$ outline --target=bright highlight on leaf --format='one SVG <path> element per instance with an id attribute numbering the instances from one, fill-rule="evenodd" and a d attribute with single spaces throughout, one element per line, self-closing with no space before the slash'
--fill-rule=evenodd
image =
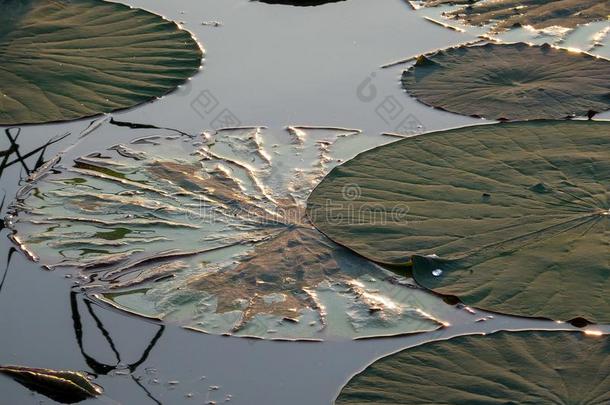
<path id="1" fill-rule="evenodd" d="M 565 320 L 581 318 L 600 323 L 610 323 L 610 248 L 610 130 L 610 123 L 589 121 L 539 121 L 478 126 L 427 134 L 373 149 L 334 169 L 313 192 L 308 201 L 308 214 L 315 226 L 334 241 L 374 261 L 401 266 L 412 260 L 414 278 L 420 285 L 442 294 L 459 297 L 465 304 L 506 314 Z M 348 187 L 359 187 L 358 199 L 347 198 L 343 191 Z M 396 216 L 397 209 L 406 215 Z"/>
<path id="2" fill-rule="evenodd" d="M 176 24 L 144 10 L 134 9 L 122 4 L 97 0 L 1 0 L 0 5 L 0 125 L 10 125 L 70 120 L 131 107 L 166 94 L 197 72 L 201 64 L 202 50 L 189 33 L 179 28 Z"/>
<path id="3" fill-rule="evenodd" d="M 535 46 L 519 43 L 506 45 L 493 44 L 459 47 L 441 51 L 429 56 L 421 56 L 413 67 L 403 73 L 402 84 L 407 92 L 425 104 L 459 114 L 502 120 L 561 119 L 573 116 L 589 116 L 610 109 L 610 61 L 585 54 L 579 54 L 546 46 Z"/>
<path id="4" fill-rule="evenodd" d="M 128 144 L 116 145 L 103 152 L 61 159 L 65 168 L 60 173 L 50 172 L 24 190 L 18 217 L 11 220 L 16 233 L 12 236 L 49 268 L 75 267 L 93 279 L 84 285 L 91 294 L 122 309 L 150 317 L 159 318 L 205 332 L 283 339 L 323 339 L 329 337 L 351 338 L 429 331 L 439 328 L 448 306 L 421 289 L 414 289 L 408 279 L 397 276 L 339 246 L 317 231 L 305 216 L 305 201 L 311 190 L 337 162 L 333 154 L 360 132 L 346 129 L 293 127 L 279 133 L 257 128 L 226 129 L 195 139 L 170 134 L 140 138 Z"/>
<path id="5" fill-rule="evenodd" d="M 573 28 L 579 25 L 586 24 L 591 22 L 607 20 L 610 15 L 610 3 L 606 0 L 498 0 L 492 1 L 470 0 L 425 0 L 421 2 L 426 6 L 451 5 L 464 5 L 457 10 L 447 13 L 448 17 L 463 20 L 472 25 L 481 25 L 494 24 L 494 30 L 499 31 L 511 28 L 516 25 L 521 26 L 531 26 L 538 29 L 553 27 L 560 27 Z"/>

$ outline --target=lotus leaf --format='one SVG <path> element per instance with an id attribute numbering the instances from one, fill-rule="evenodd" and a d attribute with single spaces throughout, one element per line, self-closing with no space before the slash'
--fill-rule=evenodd
<path id="1" fill-rule="evenodd" d="M 169 135 L 139 138 L 128 144 L 115 145 L 102 153 L 79 155 L 66 168 L 54 168 L 20 193 L 19 216 L 10 220 L 17 233 L 12 237 L 50 269 L 75 266 L 92 279 L 84 285 L 91 294 L 124 310 L 174 322 L 204 332 L 284 339 L 320 339 L 328 337 L 361 337 L 435 330 L 442 326 L 439 299 L 413 287 L 406 278 L 399 277 L 333 243 L 314 228 L 305 215 L 305 201 L 313 186 L 337 163 L 332 154 L 336 144 L 358 135 L 358 131 L 338 129 L 311 129 L 295 128 L 279 133 L 258 128 L 240 128 L 204 134 L 203 138 Z M 437 313 L 427 307 L 438 306 Z"/>
<path id="2" fill-rule="evenodd" d="M 442 404 L 462 405 L 480 404 L 606 404 L 610 402 L 609 342 L 607 337 L 595 338 L 578 333 L 560 332 L 527 332 L 511 333 L 503 332 L 487 336 L 463 336 L 446 341 L 429 343 L 391 355 L 374 363 L 361 373 L 352 378 L 344 388 L 335 403 L 352 405 L 377 404 L 407 405 Z"/>
<path id="3" fill-rule="evenodd" d="M 561 119 L 572 116 L 586 116 L 610 109 L 610 61 L 585 54 L 578 54 L 548 46 L 532 46 L 522 43 L 502 45 L 492 43 L 481 46 L 464 46 L 441 51 L 429 56 L 421 56 L 413 67 L 403 73 L 402 84 L 407 92 L 425 104 L 459 114 L 502 120 Z"/>
<path id="4" fill-rule="evenodd" d="M 180 29 L 176 24 L 149 12 L 117 3 L 97 0 L 0 0 L 0 125 L 9 125 L 70 120 L 130 107 L 166 94 L 198 71 L 201 64 L 202 51 L 189 32 Z"/>
<path id="5" fill-rule="evenodd" d="M 436 292 L 459 297 L 465 304 L 508 314 L 564 320 L 582 318 L 601 323 L 610 322 L 610 210 L 610 123 L 590 121 L 536 121 L 477 126 L 422 135 L 371 150 L 332 170 L 313 192 L 308 201 L 308 213 L 314 225 L 333 240 L 374 261 L 405 266 L 412 261 L 414 278 L 419 284 Z"/>

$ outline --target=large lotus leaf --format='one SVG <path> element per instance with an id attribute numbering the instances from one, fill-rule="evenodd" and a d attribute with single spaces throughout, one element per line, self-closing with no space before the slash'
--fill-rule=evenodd
<path id="1" fill-rule="evenodd" d="M 487 336 L 466 336 L 440 342 L 435 342 L 402 351 L 377 361 L 349 381 L 336 400 L 336 404 L 362 405 L 367 404 L 418 405 L 431 404 L 471 405 L 476 404 L 581 404 L 600 405 L 610 403 L 610 343 L 607 337 L 595 338 L 578 333 L 560 332 L 529 332 L 511 333 L 503 332 Z"/>
<path id="2" fill-rule="evenodd" d="M 440 51 L 428 57 L 422 56 L 415 65 L 402 74 L 402 84 L 409 94 L 428 105 L 461 114 L 502 120 L 559 119 L 574 115 L 582 116 L 610 109 L 610 61 L 585 54 L 578 54 L 548 46 L 532 46 L 522 43 L 508 45 L 488 44 L 481 46 L 466 46 Z"/>
<path id="3" fill-rule="evenodd" d="M 309 199 L 308 212 L 315 226 L 332 239 L 374 261 L 403 266 L 414 259 L 413 276 L 419 284 L 442 294 L 458 296 L 467 304 L 502 313 L 566 320 L 583 317 L 591 321 L 610 322 L 610 208 L 610 123 L 589 121 L 537 121 L 477 126 L 423 135 L 371 150 L 334 169 L 314 191 Z"/>
<path id="4" fill-rule="evenodd" d="M 19 366 L 8 365 L 6 366 L 0 366 L 0 374 L 4 374 L 12 378 L 27 388 L 37 392 L 50 398 L 59 403 L 77 403 L 98 396 L 102 394 L 102 388 L 92 383 L 84 373 L 71 371 L 34 368 Z"/>
<path id="5" fill-rule="evenodd" d="M 468 0 L 426 0 L 422 2 L 425 6 L 435 6 L 448 4 L 467 5 L 449 13 L 450 17 L 462 19 L 473 25 L 480 25 L 495 24 L 494 30 L 501 30 L 510 28 L 516 25 L 529 26 L 539 29 L 557 26 L 571 28 L 594 21 L 607 20 L 610 15 L 610 3 L 606 0 L 500 0 L 490 1 Z"/>
<path id="6" fill-rule="evenodd" d="M 388 271 L 333 243 L 313 227 L 305 215 L 305 202 L 309 192 L 337 162 L 332 151 L 359 133 L 351 130 L 291 128 L 280 133 L 256 128 L 222 130 L 196 139 L 164 135 L 137 139 L 126 145 L 117 145 L 102 153 L 75 156 L 74 162 L 40 175 L 42 179 L 27 186 L 20 196 L 19 217 L 9 220 L 16 232 L 13 238 L 49 268 L 78 266 L 87 278 L 84 287 L 99 298 L 128 311 L 173 322 L 205 332 L 289 339 L 387 335 L 434 330 L 440 327 L 446 306 L 438 299 Z"/>
<path id="7" fill-rule="evenodd" d="M 201 64 L 202 51 L 190 34 L 171 22 L 149 12 L 116 3 L 97 0 L 0 0 L 0 125 L 12 125 L 20 123 L 37 123 L 75 119 L 130 107 L 163 95 L 197 72 Z"/>

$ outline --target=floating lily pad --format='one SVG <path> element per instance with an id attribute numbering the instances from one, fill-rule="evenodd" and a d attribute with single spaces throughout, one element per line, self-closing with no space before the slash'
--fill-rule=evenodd
<path id="1" fill-rule="evenodd" d="M 0 374 L 4 374 L 12 378 L 27 388 L 48 397 L 57 402 L 62 403 L 76 403 L 98 396 L 102 394 L 102 389 L 90 381 L 84 373 L 71 371 L 56 370 L 15 366 L 0 366 Z"/>
<path id="2" fill-rule="evenodd" d="M 594 338 L 579 333 L 559 332 L 529 332 L 511 333 L 503 332 L 487 336 L 463 336 L 446 341 L 429 343 L 391 355 L 374 363 L 361 373 L 352 378 L 343 389 L 335 403 L 359 405 L 370 404 L 414 405 L 433 404 L 604 404 L 610 403 L 610 373 L 606 363 L 610 354 L 608 337 Z"/>
<path id="3" fill-rule="evenodd" d="M 560 320 L 571 320 L 579 317 L 602 323 L 610 323 L 610 299 L 606 293 L 610 286 L 610 123 L 589 121 L 540 121 L 477 126 L 423 135 L 371 150 L 334 169 L 313 192 L 308 203 L 308 213 L 315 226 L 335 241 L 374 261 L 405 266 L 413 260 L 413 276 L 420 285 L 442 294 L 457 296 L 466 304 L 502 313 Z"/>
<path id="4" fill-rule="evenodd" d="M 130 107 L 166 94 L 198 71 L 201 64 L 202 51 L 189 32 L 180 29 L 176 24 L 149 12 L 117 3 L 97 0 L 2 0 L 0 6 L 0 125 L 8 125 L 70 120 Z"/>
<path id="5" fill-rule="evenodd" d="M 610 13 L 610 3 L 606 0 L 503 0 L 489 1 L 467 0 L 426 0 L 422 2 L 425 6 L 454 5 L 468 5 L 446 14 L 450 17 L 461 19 L 472 25 L 480 25 L 495 24 L 494 30 L 501 30 L 510 28 L 516 25 L 523 26 L 530 26 L 539 29 L 557 26 L 571 28 L 591 22 L 607 20 Z"/>
<path id="6" fill-rule="evenodd" d="M 283 339 L 308 339 L 368 337 L 434 330 L 442 326 L 445 307 L 439 299 L 398 276 L 333 243 L 313 227 L 305 215 L 306 195 L 337 162 L 333 154 L 337 144 L 345 145 L 345 138 L 358 136 L 359 131 L 340 129 L 312 129 L 294 128 L 278 133 L 257 128 L 226 129 L 194 139 L 172 135 L 146 137 L 102 152 L 62 159 L 66 167 L 56 167 L 20 192 L 19 217 L 9 219 L 15 241 L 49 268 L 76 267 L 91 279 L 85 283 L 88 291 L 98 298 L 127 311 L 180 324 L 203 332 Z"/>
<path id="7" fill-rule="evenodd" d="M 413 67 L 403 73 L 402 84 L 409 94 L 428 105 L 461 114 L 503 120 L 560 119 L 575 115 L 580 116 L 590 115 L 610 109 L 610 61 L 585 54 L 578 54 L 548 46 L 532 46 L 522 43 L 505 45 L 493 44 L 459 47 L 441 51 L 429 56 L 421 56 Z"/>

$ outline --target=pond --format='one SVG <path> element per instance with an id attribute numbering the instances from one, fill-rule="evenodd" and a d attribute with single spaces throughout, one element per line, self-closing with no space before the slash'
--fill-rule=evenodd
<path id="1" fill-rule="evenodd" d="M 65 161 L 144 137 L 157 136 L 199 136 L 205 131 L 228 127 L 261 127 L 281 145 L 289 134 L 285 127 L 302 126 L 304 131 L 357 129 L 362 132 L 350 142 L 342 142 L 332 156 L 335 165 L 371 148 L 399 139 L 386 133 L 402 133 L 408 127 L 409 135 L 491 122 L 482 119 L 463 116 L 428 107 L 405 94 L 400 82 L 404 64 L 382 69 L 382 65 L 435 50 L 477 41 L 478 29 L 450 30 L 422 17 L 438 18 L 439 9 L 414 11 L 404 0 L 353 0 L 334 2 L 314 7 L 297 7 L 244 0 L 128 0 L 121 2 L 165 16 L 191 32 L 206 51 L 202 70 L 173 92 L 153 102 L 101 117 L 53 124 L 0 127 L 0 148 L 5 152 L 0 172 L 3 216 L 23 183 L 42 163 L 63 152 Z M 448 326 L 426 333 L 358 340 L 325 335 L 325 342 L 288 342 L 212 335 L 185 329 L 179 323 L 155 321 L 127 313 L 93 298 L 78 287 L 85 282 L 66 269 L 50 271 L 31 261 L 9 240 L 10 229 L 1 229 L 0 260 L 0 363 L 85 371 L 97 376 L 95 382 L 104 387 L 104 396 L 91 402 L 136 404 L 213 403 L 249 404 L 330 404 L 351 377 L 382 356 L 419 344 L 466 334 L 483 334 L 501 330 L 578 330 L 569 324 L 535 319 L 511 317 L 448 304 L 433 295 L 434 305 Z M 8 378 L 0 378 L 1 403 L 52 403 L 48 398 L 30 392 Z M 592 34 L 581 31 L 565 40 L 570 47 L 589 44 Z M 280 158 L 284 168 L 293 168 L 289 152 Z M 587 329 L 609 333 L 610 326 L 598 325 Z M 595 119 L 608 119 L 610 112 L 597 115 Z M 599 47 L 602 57 L 610 46 Z"/>

